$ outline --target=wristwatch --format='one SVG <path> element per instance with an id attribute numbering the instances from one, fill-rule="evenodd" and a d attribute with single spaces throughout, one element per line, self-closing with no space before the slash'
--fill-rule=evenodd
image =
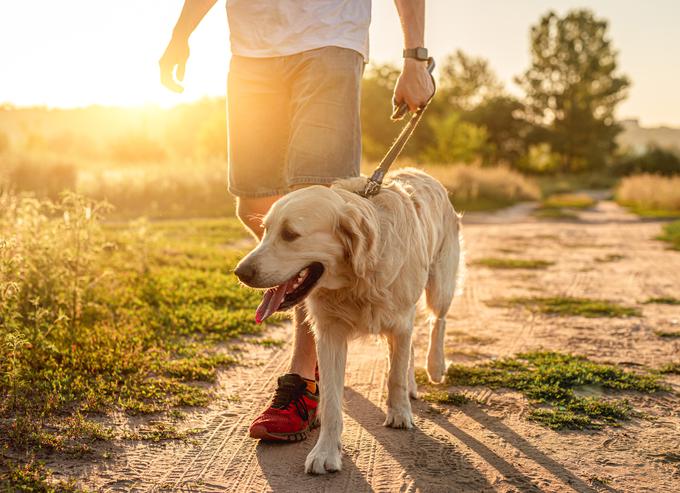
<path id="1" fill-rule="evenodd" d="M 423 47 L 415 47 L 417 48 L 405 49 L 403 51 L 403 58 L 413 58 L 420 61 L 428 61 L 428 50 Z"/>

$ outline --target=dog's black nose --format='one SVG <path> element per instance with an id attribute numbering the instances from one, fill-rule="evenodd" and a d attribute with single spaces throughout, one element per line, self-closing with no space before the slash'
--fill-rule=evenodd
<path id="1" fill-rule="evenodd" d="M 243 282 L 247 284 L 253 281 L 257 274 L 257 269 L 251 264 L 244 264 L 242 263 L 237 266 L 234 272 L 237 277 Z"/>

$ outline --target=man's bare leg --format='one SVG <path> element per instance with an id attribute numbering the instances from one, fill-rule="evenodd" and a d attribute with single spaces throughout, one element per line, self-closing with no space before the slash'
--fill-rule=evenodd
<path id="1" fill-rule="evenodd" d="M 296 307 L 294 311 L 294 343 L 289 372 L 297 374 L 306 379 L 314 380 L 316 361 L 316 349 L 314 337 L 310 326 L 305 320 L 304 308 Z M 260 198 L 238 198 L 237 203 L 237 214 L 240 220 L 256 239 L 261 239 L 263 232 L 261 220 L 271 206 L 281 196 L 271 196 Z"/>
<path id="2" fill-rule="evenodd" d="M 294 342 L 290 365 L 290 373 L 295 373 L 309 380 L 314 380 L 315 376 L 316 358 L 316 348 L 314 336 L 310 325 L 305 319 L 306 315 L 303 307 L 297 306 L 294 310 Z"/>

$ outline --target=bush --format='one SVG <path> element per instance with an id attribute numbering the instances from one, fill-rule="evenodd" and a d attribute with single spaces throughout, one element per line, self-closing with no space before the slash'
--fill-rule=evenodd
<path id="1" fill-rule="evenodd" d="M 486 129 L 461 120 L 460 116 L 456 113 L 452 113 L 443 118 L 431 118 L 428 122 L 430 126 L 430 131 L 434 137 L 434 143 L 425 148 L 422 154 L 423 160 L 430 163 L 447 162 L 458 162 L 471 163 L 478 160 L 488 146 L 488 137 Z"/>
<path id="2" fill-rule="evenodd" d="M 616 165 L 614 170 L 618 175 L 623 176 L 634 174 L 650 173 L 668 176 L 676 175 L 680 174 L 680 157 L 677 153 L 658 147 L 652 147 L 643 154 L 626 158 Z"/>
<path id="3" fill-rule="evenodd" d="M 196 170 L 176 169 L 147 170 L 146 172 L 124 172 L 84 174 L 79 181 L 79 191 L 98 200 L 105 201 L 114 207 L 112 215 L 117 218 L 133 218 L 144 216 L 151 218 L 224 217 L 235 215 L 234 201 L 227 189 L 226 166 L 222 165 L 214 168 L 205 168 Z"/>
<path id="4" fill-rule="evenodd" d="M 259 293 L 241 288 L 231 271 L 241 254 L 230 245 L 246 234 L 235 219 L 195 221 L 103 225 L 97 220 L 106 207 L 76 194 L 65 194 L 58 203 L 4 193 L 0 197 L 0 446 L 5 450 L 63 450 L 66 445 L 63 430 L 71 416 L 118 410 L 133 413 L 161 412 L 175 406 L 206 405 L 211 391 L 191 384 L 194 380 L 215 381 L 214 369 L 234 362 L 230 347 L 217 346 L 240 335 L 259 331 L 252 315 L 259 300 Z M 81 426 L 74 433 L 89 432 Z"/>
<path id="5" fill-rule="evenodd" d="M 162 144 L 143 133 L 135 132 L 131 132 L 126 135 L 122 136 L 111 144 L 110 155 L 116 160 L 123 162 L 158 162 L 166 159 L 166 152 Z"/>
<path id="6" fill-rule="evenodd" d="M 635 212 L 645 215 L 664 215 L 668 213 L 680 213 L 680 176 L 671 177 L 649 174 L 643 174 L 627 177 L 622 179 L 616 191 L 616 199 L 618 203 L 632 208 Z"/>
<path id="7" fill-rule="evenodd" d="M 457 210 L 487 210 L 507 206 L 522 200 L 536 200 L 540 198 L 540 190 L 536 184 L 521 174 L 505 166 L 485 167 L 458 165 L 451 165 L 447 166 L 426 166 L 426 171 L 439 180 L 448 189 L 452 202 Z"/>
<path id="8" fill-rule="evenodd" d="M 529 146 L 528 153 L 518 160 L 517 166 L 520 169 L 530 173 L 554 173 L 559 167 L 560 162 L 557 154 L 552 152 L 549 144 L 543 143 Z"/>
<path id="9" fill-rule="evenodd" d="M 53 200 L 58 198 L 61 192 L 66 190 L 75 191 L 77 179 L 77 169 L 72 163 L 56 162 L 35 162 L 31 160 L 17 160 L 8 162 L 6 170 L 0 177 L 10 189 L 20 192 L 31 192 L 37 196 Z"/>

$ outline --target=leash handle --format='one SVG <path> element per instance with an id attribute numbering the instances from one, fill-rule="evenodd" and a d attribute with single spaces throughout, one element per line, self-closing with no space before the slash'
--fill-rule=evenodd
<path id="1" fill-rule="evenodd" d="M 391 120 L 396 121 L 401 120 L 408 113 L 409 109 L 407 103 L 403 102 L 397 106 L 395 101 L 393 99 L 394 110 L 391 116 Z M 433 58 L 429 56 L 427 63 L 427 69 L 432 79 L 434 85 L 435 82 L 432 74 L 435 67 L 435 62 Z M 434 96 L 434 94 L 430 97 Z"/>
<path id="2" fill-rule="evenodd" d="M 434 95 L 434 92 L 425 104 L 412 114 L 411 119 L 403 128 L 399 135 L 390 148 L 387 153 L 373 173 L 368 179 L 364 191 L 358 193 L 365 198 L 375 195 L 380 191 L 383 180 L 389 169 L 400 153 L 413 132 L 416 126 L 422 117 L 424 111 Z M 403 118 L 408 111 L 408 106 L 404 101 L 395 111 L 392 116 L 392 120 L 397 120 Z M 435 82 L 432 73 L 435 66 L 434 60 L 431 56 L 428 60 L 428 71 L 434 84 Z"/>

